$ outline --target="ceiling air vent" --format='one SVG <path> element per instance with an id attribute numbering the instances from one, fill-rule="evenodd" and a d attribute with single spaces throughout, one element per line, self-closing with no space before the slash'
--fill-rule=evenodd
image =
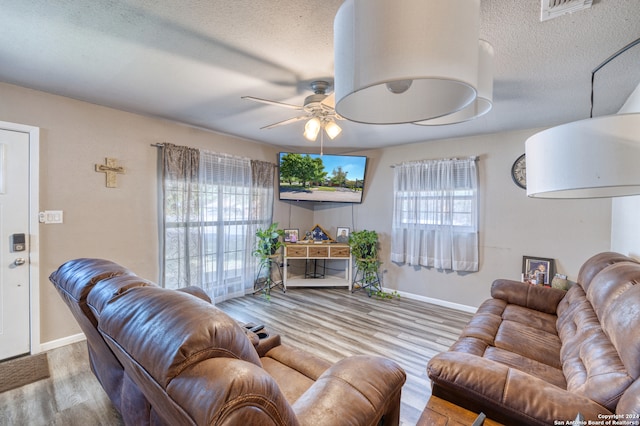
<path id="1" fill-rule="evenodd" d="M 581 10 L 590 8 L 593 0 L 541 0 L 541 15 L 540 20 L 543 21 L 549 20 L 568 13 L 572 13 Z"/>

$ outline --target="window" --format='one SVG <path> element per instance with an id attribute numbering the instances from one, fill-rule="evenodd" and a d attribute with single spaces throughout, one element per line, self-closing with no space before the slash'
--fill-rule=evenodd
<path id="1" fill-rule="evenodd" d="M 399 211 L 401 224 L 410 225 L 450 225 L 471 230 L 474 228 L 475 213 L 474 206 L 475 199 L 474 191 L 468 190 L 452 190 L 449 197 L 444 197 L 437 191 L 420 191 L 415 194 L 403 191 L 396 194 L 396 200 L 400 204 Z"/>
<path id="2" fill-rule="evenodd" d="M 461 271 L 477 271 L 478 263 L 477 211 L 478 207 L 477 186 L 477 172 L 475 158 L 464 160 L 441 160 L 407 163 L 397 166 L 394 171 L 394 210 L 392 232 L 392 250 L 391 259 L 396 262 Z"/>
<path id="3" fill-rule="evenodd" d="M 175 163 L 167 160 L 171 153 L 165 153 L 164 196 L 163 285 L 168 288 L 179 288 L 191 285 L 201 286 L 215 302 L 244 294 L 253 287 L 256 259 L 251 255 L 256 228 L 271 222 L 273 202 L 273 180 L 275 165 L 258 161 L 258 166 L 266 167 L 271 173 L 252 173 L 256 168 L 252 161 L 248 159 L 202 151 L 198 155 L 196 173 L 174 173 L 166 170 L 167 167 L 177 167 Z M 182 148 L 166 144 L 165 149 Z"/>

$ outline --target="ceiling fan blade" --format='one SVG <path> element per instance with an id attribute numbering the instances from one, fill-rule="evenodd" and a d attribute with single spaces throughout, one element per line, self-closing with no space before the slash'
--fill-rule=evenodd
<path id="1" fill-rule="evenodd" d="M 264 99 L 250 96 L 243 96 L 240 98 L 250 100 L 271 105 L 279 106 L 297 110 L 302 110 L 303 108 L 302 106 L 285 103 L 281 102 Z"/>
<path id="2" fill-rule="evenodd" d="M 327 96 L 321 103 L 322 104 L 332 109 L 335 109 L 335 92 L 333 92 Z"/>
<path id="3" fill-rule="evenodd" d="M 260 129 L 268 129 L 283 125 L 289 124 L 298 121 L 303 120 L 309 118 L 307 117 L 309 116 L 305 115 L 304 116 L 300 116 L 291 118 L 266 126 L 265 126 Z"/>

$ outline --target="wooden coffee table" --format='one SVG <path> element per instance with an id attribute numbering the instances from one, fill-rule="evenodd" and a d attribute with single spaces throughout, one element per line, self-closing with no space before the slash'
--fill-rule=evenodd
<path id="1" fill-rule="evenodd" d="M 478 414 L 435 396 L 431 396 L 416 426 L 471 426 L 478 416 Z M 486 418 L 482 424 L 484 426 L 502 426 L 501 424 Z"/>

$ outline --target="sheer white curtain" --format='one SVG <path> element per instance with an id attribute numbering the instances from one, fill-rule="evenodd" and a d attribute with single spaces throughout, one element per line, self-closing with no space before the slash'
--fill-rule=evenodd
<path id="1" fill-rule="evenodd" d="M 251 201 L 251 168 L 249 159 L 202 151 L 200 162 L 200 179 L 203 225 L 203 242 L 202 253 L 204 269 L 203 288 L 215 302 L 244 295 L 245 285 L 250 280 L 245 274 L 245 252 L 251 249 L 248 245 L 248 226 Z"/>
<path id="2" fill-rule="evenodd" d="M 391 249 L 391 261 L 455 271 L 477 271 L 479 263 L 478 254 L 478 177 L 475 157 L 467 159 L 449 159 L 404 163 L 394 168 L 394 202 Z"/>
<path id="3" fill-rule="evenodd" d="M 252 256 L 256 227 L 271 223 L 273 204 L 275 163 L 253 162 L 249 159 L 166 144 L 164 148 L 163 204 L 163 285 L 168 288 L 179 288 L 191 285 L 198 285 L 216 302 L 243 295 L 253 289 L 256 258 Z"/>

